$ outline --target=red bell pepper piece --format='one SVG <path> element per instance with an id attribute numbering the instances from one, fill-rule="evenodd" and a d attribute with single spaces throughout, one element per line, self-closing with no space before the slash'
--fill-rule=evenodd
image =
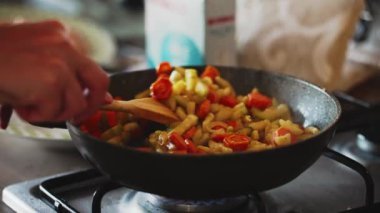
<path id="1" fill-rule="evenodd" d="M 162 78 L 170 79 L 168 78 L 171 77 L 167 74 L 161 74 L 157 77 L 156 81 Z"/>
<path id="2" fill-rule="evenodd" d="M 226 123 L 228 126 L 232 126 L 234 130 L 235 129 L 238 127 L 238 122 L 234 120 L 230 120 L 232 121 L 226 121 Z"/>
<path id="3" fill-rule="evenodd" d="M 159 76 L 163 74 L 170 75 L 170 74 L 172 71 L 172 67 L 170 63 L 166 61 L 162 62 L 161 62 L 158 66 L 156 70 L 157 75 Z"/>
<path id="4" fill-rule="evenodd" d="M 86 129 L 89 134 L 96 136 L 100 136 L 101 132 L 100 128 L 99 128 L 101 117 L 102 119 L 102 112 L 100 111 L 96 111 L 96 112 L 80 124 L 81 129 Z"/>
<path id="5" fill-rule="evenodd" d="M 201 76 L 202 78 L 205 77 L 209 77 L 214 80 L 216 78 L 214 77 L 220 76 L 220 72 L 219 71 L 216 67 L 209 65 L 208 64 L 205 69 Z"/>
<path id="6" fill-rule="evenodd" d="M 160 100 L 164 100 L 168 99 L 171 95 L 172 91 L 172 84 L 168 78 L 158 78 L 151 86 L 150 88 L 151 92 L 151 96 L 155 99 Z"/>
<path id="7" fill-rule="evenodd" d="M 210 111 L 211 107 L 211 103 L 210 100 L 206 99 L 199 105 L 199 106 L 196 113 L 197 115 L 200 119 L 204 119 Z"/>
<path id="8" fill-rule="evenodd" d="M 223 129 L 227 129 L 228 125 L 227 123 L 220 121 L 215 121 L 211 124 L 213 124 L 212 127 L 213 130 Z"/>
<path id="9" fill-rule="evenodd" d="M 294 143 L 296 142 L 298 138 L 297 137 L 297 136 L 293 134 L 287 129 L 283 127 L 282 127 L 278 128 L 278 129 L 274 131 L 274 135 L 272 136 L 276 137 L 279 136 L 283 136 L 287 134 L 290 134 L 291 138 L 291 142 Z"/>
<path id="10" fill-rule="evenodd" d="M 185 142 L 187 146 L 187 152 L 190 153 L 198 153 L 198 149 L 197 148 L 194 144 L 191 139 L 185 139 Z"/>
<path id="11" fill-rule="evenodd" d="M 106 111 L 105 113 L 109 127 L 112 127 L 118 124 L 117 115 L 118 114 L 114 111 Z"/>
<path id="12" fill-rule="evenodd" d="M 208 95 L 207 94 L 207 99 L 210 100 L 211 103 L 216 103 L 218 99 L 217 94 L 213 89 L 209 88 Z"/>
<path id="13" fill-rule="evenodd" d="M 192 127 L 185 132 L 182 136 L 184 139 L 188 139 L 192 137 L 193 137 L 196 132 L 197 128 L 194 126 Z"/>
<path id="14" fill-rule="evenodd" d="M 249 94 L 248 93 L 248 98 L 246 104 L 247 107 L 250 108 L 255 107 L 260 109 L 264 109 L 272 105 L 272 99 L 269 97 L 264 95 L 257 91 L 254 91 Z"/>
<path id="15" fill-rule="evenodd" d="M 226 136 L 227 138 L 227 136 L 231 134 L 217 134 L 215 135 L 214 135 L 210 138 L 213 140 L 217 142 L 222 142 Z"/>
<path id="16" fill-rule="evenodd" d="M 186 144 L 184 139 L 176 132 L 173 132 L 169 134 L 169 139 L 175 146 L 177 150 L 187 150 L 187 144 Z"/>
<path id="17" fill-rule="evenodd" d="M 238 102 L 235 96 L 231 95 L 226 96 L 221 97 L 220 101 L 219 99 L 219 103 L 226 106 L 231 107 L 231 108 L 235 106 Z"/>

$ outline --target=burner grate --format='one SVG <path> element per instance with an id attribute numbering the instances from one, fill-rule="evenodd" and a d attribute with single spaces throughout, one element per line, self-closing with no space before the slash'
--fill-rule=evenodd
<path id="1" fill-rule="evenodd" d="M 99 182 L 100 183 L 109 181 L 101 175 L 97 170 L 93 169 L 82 171 L 61 176 L 60 177 L 52 178 L 42 182 L 39 186 L 40 195 L 42 200 L 58 212 L 67 213 L 65 212 L 72 213 L 80 213 L 63 199 L 60 196 L 60 191 L 64 186 L 66 191 L 73 187 L 76 188 L 83 187 L 83 183 L 89 180 L 93 180 L 93 183 Z M 99 201 L 100 203 L 101 197 Z"/>
<path id="2" fill-rule="evenodd" d="M 186 201 L 167 198 L 142 192 L 134 192 L 139 201 L 141 208 L 146 210 L 147 212 L 151 212 L 145 203 L 149 203 L 153 204 L 152 208 L 159 209 L 159 213 L 182 212 L 223 212 L 227 213 L 231 212 L 254 213 L 266 213 L 265 209 L 259 194 L 255 193 L 250 195 L 231 198 L 227 198 L 211 200 L 186 200 Z M 123 186 L 107 179 L 94 169 L 88 170 L 61 176 L 46 180 L 39 185 L 39 188 L 42 200 L 58 212 L 64 212 L 75 213 L 80 212 L 69 204 L 59 195 L 59 191 L 67 186 L 78 184 L 78 188 L 82 181 L 89 181 L 96 180 L 98 186 L 93 194 L 91 213 L 101 213 L 101 208 L 102 198 L 109 192 Z M 212 203 L 219 205 L 212 206 Z"/>
<path id="3" fill-rule="evenodd" d="M 68 191 L 67 187 L 83 187 L 82 182 L 90 182 L 99 186 L 93 195 L 92 204 L 92 213 L 101 213 L 101 202 L 105 194 L 113 190 L 122 186 L 116 183 L 110 181 L 94 169 L 87 170 L 50 179 L 49 179 L 41 183 L 39 187 L 41 198 L 49 205 L 58 212 L 68 212 L 73 213 L 80 212 L 71 206 L 61 197 L 59 192 L 64 188 Z M 356 209 L 346 210 L 342 210 L 342 212 L 356 212 L 360 209 L 368 210 L 375 208 L 378 210 L 380 204 L 374 205 L 374 187 L 373 180 L 367 169 L 357 162 L 339 153 L 327 148 L 324 153 L 324 155 L 350 168 L 359 174 L 364 179 L 366 192 L 365 205 Z M 256 193 L 252 193 L 251 195 L 248 195 L 249 198 L 244 212 L 260 212 L 265 213 L 266 211 L 265 205 L 262 201 L 260 194 Z M 170 208 L 168 210 L 164 210 L 161 212 L 172 212 Z M 147 194 L 156 199 L 154 195 Z M 186 213 L 190 211 L 182 211 Z M 142 192 L 136 192 L 141 194 Z"/>
<path id="4" fill-rule="evenodd" d="M 355 140 L 350 140 L 338 145 L 337 147 L 340 152 L 358 161 L 364 165 L 374 161 L 379 160 L 380 154 L 380 135 L 377 133 L 380 127 L 379 123 L 380 115 L 380 102 L 372 103 L 356 98 L 345 93 L 337 93 L 334 94 L 339 100 L 342 105 L 343 112 L 337 128 L 338 132 L 353 130 L 357 133 Z"/>
<path id="5" fill-rule="evenodd" d="M 350 168 L 361 175 L 362 178 L 364 179 L 366 192 L 365 202 L 365 206 L 370 206 L 374 204 L 374 182 L 371 176 L 366 168 L 359 163 L 335 151 L 328 148 L 327 147 L 323 154 L 328 157 Z"/>

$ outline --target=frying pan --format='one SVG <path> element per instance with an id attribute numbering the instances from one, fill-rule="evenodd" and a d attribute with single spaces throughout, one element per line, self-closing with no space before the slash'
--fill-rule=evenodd
<path id="1" fill-rule="evenodd" d="M 322 89 L 310 83 L 289 76 L 251 69 L 224 67 L 218 67 L 223 77 L 232 83 L 238 94 L 248 94 L 253 87 L 258 87 L 263 93 L 274 97 L 290 106 L 294 120 L 306 126 L 311 125 L 318 127 L 321 131 L 318 135 L 304 141 L 274 149 L 257 152 L 245 152 L 217 155 L 191 155 L 169 154 L 139 151 L 132 148 L 121 148 L 104 142 L 80 131 L 78 127 L 68 122 L 67 126 L 73 142 L 83 157 L 93 164 L 100 171 L 114 181 L 133 189 L 173 198 L 190 199 L 204 199 L 237 196 L 271 189 L 282 185 L 294 179 L 314 163 L 320 156 L 334 134 L 335 127 L 341 113 L 340 104 L 334 97 Z M 136 72 L 123 72 L 111 75 L 110 93 L 130 100 L 137 93 L 146 89 L 156 78 L 154 70 L 145 70 Z M 205 67 L 194 67 L 201 72 Z"/>

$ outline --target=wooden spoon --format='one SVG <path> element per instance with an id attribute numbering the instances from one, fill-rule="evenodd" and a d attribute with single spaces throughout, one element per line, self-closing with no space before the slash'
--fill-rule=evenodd
<path id="1" fill-rule="evenodd" d="M 142 98 L 140 99 L 134 99 L 126 101 L 114 100 L 111 104 L 105 105 L 100 108 L 103 110 L 116 111 L 129 112 L 137 117 L 145 119 L 150 120 L 163 124 L 169 124 L 176 121 L 180 121 L 176 114 L 167 107 L 161 103 L 152 98 Z"/>

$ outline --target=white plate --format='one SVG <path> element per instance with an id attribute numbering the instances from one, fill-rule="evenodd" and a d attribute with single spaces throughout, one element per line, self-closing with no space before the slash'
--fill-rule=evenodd
<path id="1" fill-rule="evenodd" d="M 0 132 L 19 136 L 33 138 L 41 139 L 58 140 L 70 140 L 71 138 L 67 129 L 53 128 L 46 128 L 34 126 L 24 121 L 20 118 L 18 116 L 16 113 L 13 113 L 8 126 L 6 130 L 0 130 Z"/>
<path id="2" fill-rule="evenodd" d="M 0 21 L 13 21 L 16 19 L 23 19 L 26 21 L 36 21 L 56 19 L 60 21 L 69 27 L 74 32 L 80 36 L 85 43 L 85 45 L 88 49 L 88 56 L 98 63 L 105 66 L 111 65 L 115 59 L 117 50 L 115 41 L 111 34 L 103 28 L 96 24 L 88 20 L 80 18 L 69 17 L 61 14 L 46 11 L 24 6 L 12 5 L 0 4 Z"/>

